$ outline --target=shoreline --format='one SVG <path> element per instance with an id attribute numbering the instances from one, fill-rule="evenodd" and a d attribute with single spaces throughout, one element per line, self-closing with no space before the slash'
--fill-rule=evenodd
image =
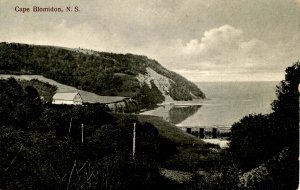
<path id="1" fill-rule="evenodd" d="M 166 101 L 156 105 L 158 106 L 152 109 L 147 110 L 143 110 L 145 111 L 139 113 L 139 115 L 143 115 L 156 116 L 160 117 L 164 120 L 168 122 L 170 122 L 169 119 L 169 112 L 172 108 L 177 107 L 182 107 L 197 106 L 201 106 L 209 104 L 207 101 L 208 101 L 208 99 L 200 100 L 195 99 L 197 100 L 187 101 Z M 229 142 L 228 140 L 216 139 L 200 139 L 202 140 L 206 143 L 218 145 L 219 147 L 223 149 L 228 147 L 229 146 Z M 221 125 L 223 126 L 218 126 L 218 127 L 230 129 L 231 127 L 231 125 Z M 178 124 L 173 124 L 179 129 L 181 129 L 181 125 L 180 123 Z M 194 128 L 194 126 L 191 126 L 191 128 Z M 215 126 L 210 126 L 213 127 L 217 127 Z"/>
<path id="2" fill-rule="evenodd" d="M 215 139 L 200 139 L 202 140 L 206 143 L 215 144 L 220 146 L 220 148 L 225 149 L 223 148 L 228 148 L 229 146 L 230 141 L 229 140 Z"/>
<path id="3" fill-rule="evenodd" d="M 203 100 L 199 100 L 202 102 L 193 102 L 195 100 L 190 101 L 166 101 L 156 105 L 158 106 L 152 109 L 142 111 L 138 114 L 143 115 L 152 115 L 156 116 L 163 117 L 163 116 L 155 114 L 155 112 L 159 111 L 166 108 L 167 107 L 171 107 L 169 108 L 176 107 L 183 107 L 196 106 L 200 106 L 204 105 L 203 102 Z"/>
<path id="4" fill-rule="evenodd" d="M 158 103 L 156 108 L 155 106 L 155 108 L 142 111 L 138 114 L 143 115 L 151 115 L 160 116 L 153 114 L 153 113 L 160 110 L 161 109 L 166 106 L 182 107 L 195 106 L 200 106 L 205 105 L 204 101 L 210 100 L 208 99 L 194 99 L 190 101 L 165 101 L 159 104 Z"/>

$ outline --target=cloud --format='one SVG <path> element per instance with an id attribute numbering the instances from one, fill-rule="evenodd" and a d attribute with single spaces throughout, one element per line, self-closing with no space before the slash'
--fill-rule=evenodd
<path id="1" fill-rule="evenodd" d="M 183 53 L 187 55 L 196 57 L 199 61 L 199 58 L 203 60 L 210 61 L 214 64 L 222 64 L 218 61 L 220 57 L 225 57 L 230 58 L 227 56 L 234 52 L 240 49 L 243 42 L 242 35 L 243 33 L 241 29 L 237 29 L 229 25 L 223 25 L 223 26 L 209 30 L 210 31 L 205 31 L 203 37 L 200 39 L 192 39 L 185 45 L 182 48 Z"/>
<path id="2" fill-rule="evenodd" d="M 74 48 L 78 48 L 78 47 L 96 50 L 102 51 L 117 52 L 125 52 L 126 47 L 126 43 L 123 38 L 116 33 L 111 32 L 106 30 L 98 30 L 89 23 L 79 23 L 70 25 L 64 18 L 59 21 L 52 21 L 48 23 L 47 31 L 40 30 L 38 26 L 31 25 L 31 27 L 17 26 L 8 29 L 6 30 L 10 32 L 0 32 L 1 35 L 0 40 L 4 41 L 24 43 L 33 44 L 50 45 L 67 47 Z M 21 34 L 19 31 L 19 27 L 22 27 L 23 31 Z"/>
<path id="3" fill-rule="evenodd" d="M 288 52 L 281 52 L 286 49 L 291 45 L 283 44 L 279 44 L 271 45 L 261 40 L 255 38 L 249 39 L 245 38 L 243 30 L 229 25 L 224 25 L 222 26 L 205 31 L 202 37 L 193 39 L 189 41 L 185 44 L 181 44 L 181 47 L 177 47 L 182 50 L 182 55 L 189 59 L 191 67 L 200 68 L 203 64 L 207 67 L 222 70 L 230 70 L 234 69 L 247 70 L 250 72 L 256 71 L 262 68 L 277 69 L 279 60 L 277 56 L 281 55 L 283 57 Z M 274 60 L 274 56 L 275 54 L 278 60 Z M 296 57 L 294 56 L 290 58 Z"/>
<path id="4" fill-rule="evenodd" d="M 174 41 L 171 48 L 167 48 L 160 54 L 173 55 L 167 58 L 173 60 L 167 65 L 191 80 L 203 81 L 212 80 L 266 80 L 278 80 L 282 79 L 285 68 L 289 66 L 299 58 L 300 40 L 299 35 L 296 35 L 286 42 L 278 41 L 279 43 L 271 44 L 256 38 L 250 38 L 245 37 L 244 32 L 241 28 L 237 28 L 227 24 L 205 31 L 199 38 L 194 38 L 185 42 L 181 39 Z"/>
<path id="5" fill-rule="evenodd" d="M 224 65 L 228 66 L 237 65 L 241 65 L 240 61 L 245 58 L 250 59 L 254 59 L 260 51 L 258 49 L 264 48 L 266 45 L 261 41 L 256 39 L 246 40 L 244 39 L 242 30 L 229 25 L 224 25 L 217 28 L 212 29 L 204 32 L 203 36 L 199 39 L 193 39 L 181 47 L 183 54 L 189 56 L 194 57 L 195 61 L 205 62 L 209 62 L 213 65 Z"/>

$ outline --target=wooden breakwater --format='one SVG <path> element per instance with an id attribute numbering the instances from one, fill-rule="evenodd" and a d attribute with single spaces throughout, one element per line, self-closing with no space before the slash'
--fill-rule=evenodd
<path id="1" fill-rule="evenodd" d="M 179 128 L 184 131 L 197 137 L 201 139 L 228 139 L 230 135 L 231 131 L 231 126 L 223 125 L 215 125 L 213 126 L 176 126 Z"/>

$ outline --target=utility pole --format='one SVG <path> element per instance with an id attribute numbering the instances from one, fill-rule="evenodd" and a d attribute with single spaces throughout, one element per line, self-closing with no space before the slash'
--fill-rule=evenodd
<path id="1" fill-rule="evenodd" d="M 69 133 L 70 133 L 72 125 L 72 118 L 71 116 L 69 127 Z"/>
<path id="2" fill-rule="evenodd" d="M 82 131 L 81 136 L 82 144 L 83 142 L 83 122 L 81 126 Z"/>
<path id="3" fill-rule="evenodd" d="M 135 152 L 136 144 L 135 146 L 136 140 L 136 123 L 134 123 L 133 134 L 133 152 L 132 150 L 133 159 L 135 159 Z"/>

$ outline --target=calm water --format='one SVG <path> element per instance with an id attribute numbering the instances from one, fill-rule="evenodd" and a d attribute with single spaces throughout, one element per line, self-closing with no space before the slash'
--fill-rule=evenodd
<path id="1" fill-rule="evenodd" d="M 188 126 L 198 125 L 201 126 L 223 125 L 227 125 L 229 126 L 238 121 L 244 116 L 253 113 L 269 113 L 272 111 L 270 105 L 276 97 L 275 93 L 275 89 L 277 82 L 224 82 L 220 83 L 213 82 L 209 83 L 199 83 L 197 84 L 210 100 L 203 102 L 203 106 L 194 114 L 182 121 L 179 125 Z"/>
<path id="2" fill-rule="evenodd" d="M 205 93 L 209 100 L 188 102 L 180 102 L 185 105 L 179 106 L 173 105 L 166 105 L 152 112 L 151 114 L 160 116 L 178 126 L 207 126 L 205 127 L 220 125 L 230 126 L 235 122 L 239 121 L 244 116 L 253 113 L 269 113 L 272 111 L 270 105 L 276 97 L 275 93 L 275 89 L 277 82 L 207 82 L 202 83 L 197 83 L 201 90 Z"/>

